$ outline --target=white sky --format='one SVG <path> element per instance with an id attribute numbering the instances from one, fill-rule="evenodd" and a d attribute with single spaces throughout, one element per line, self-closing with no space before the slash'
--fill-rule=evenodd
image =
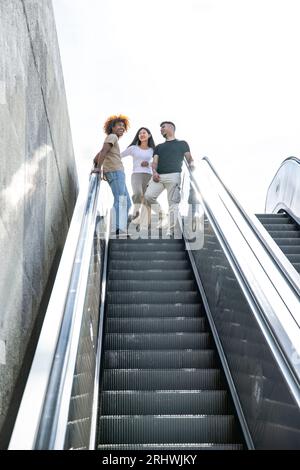
<path id="1" fill-rule="evenodd" d="M 163 141 L 158 130 L 161 120 L 173 120 L 177 127 L 177 137 L 188 141 L 194 158 L 209 157 L 217 171 L 245 208 L 252 212 L 263 212 L 266 191 L 281 161 L 290 156 L 300 156 L 300 0 L 53 0 L 65 81 L 74 146 L 80 178 L 87 182 L 92 160 L 101 147 L 104 139 L 102 127 L 107 115 L 123 113 L 131 118 L 131 129 L 120 141 L 121 151 L 129 144 L 139 127 L 146 126 L 152 131 L 156 143 Z"/>

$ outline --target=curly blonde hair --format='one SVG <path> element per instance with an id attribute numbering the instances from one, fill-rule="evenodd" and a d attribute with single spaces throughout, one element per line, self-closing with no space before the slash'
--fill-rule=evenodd
<path id="1" fill-rule="evenodd" d="M 119 115 L 113 115 L 107 118 L 105 122 L 103 127 L 105 134 L 109 135 L 112 131 L 112 129 L 116 124 L 118 122 L 123 122 L 125 127 L 125 131 L 127 131 L 130 126 L 129 119 L 127 116 L 121 114 Z"/>

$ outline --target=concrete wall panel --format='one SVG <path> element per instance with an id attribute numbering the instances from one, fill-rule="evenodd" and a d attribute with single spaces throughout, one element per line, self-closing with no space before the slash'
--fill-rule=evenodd
<path id="1" fill-rule="evenodd" d="M 41 313 L 41 304 L 52 269 L 63 246 L 72 215 L 77 193 L 77 178 L 62 70 L 51 0 L 0 0 L 0 214 L 0 425 L 0 447 L 8 431 L 8 409 L 13 415 L 12 397 L 20 376 L 28 366 L 24 360 L 37 319 Z"/>

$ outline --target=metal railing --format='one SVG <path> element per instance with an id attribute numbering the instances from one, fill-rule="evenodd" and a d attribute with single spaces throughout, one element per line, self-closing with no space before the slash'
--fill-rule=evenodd
<path id="1" fill-rule="evenodd" d="M 60 264 L 44 321 L 40 337 L 9 445 L 9 450 L 20 449 L 63 449 L 69 409 L 71 392 L 81 324 L 89 272 L 90 259 L 94 236 L 100 180 L 94 173 L 90 178 L 87 199 L 86 193 L 80 192 L 75 208 Z"/>
<path id="2" fill-rule="evenodd" d="M 274 253 L 272 249 L 265 249 L 270 240 L 264 241 L 263 232 L 258 231 L 256 225 L 252 224 L 252 220 L 241 207 L 217 174 L 210 161 L 206 157 L 200 161 L 197 174 L 190 172 L 191 183 L 200 201 L 220 243 L 234 271 L 246 298 L 252 306 L 257 320 L 289 386 L 291 392 L 296 402 L 300 405 L 300 297 L 284 271 L 279 268 L 280 263 L 274 262 Z"/>

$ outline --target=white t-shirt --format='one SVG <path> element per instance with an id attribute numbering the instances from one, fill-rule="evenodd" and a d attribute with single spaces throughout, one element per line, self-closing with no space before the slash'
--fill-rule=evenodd
<path id="1" fill-rule="evenodd" d="M 132 145 L 126 149 L 122 152 L 121 153 L 121 158 L 128 156 L 132 156 L 133 160 L 133 173 L 145 173 L 152 174 L 152 169 L 150 166 L 150 163 L 152 159 L 153 155 L 153 150 L 152 148 L 144 149 L 140 148 L 140 146 L 136 145 Z M 142 161 L 147 161 L 149 165 L 149 166 L 141 166 Z"/>

